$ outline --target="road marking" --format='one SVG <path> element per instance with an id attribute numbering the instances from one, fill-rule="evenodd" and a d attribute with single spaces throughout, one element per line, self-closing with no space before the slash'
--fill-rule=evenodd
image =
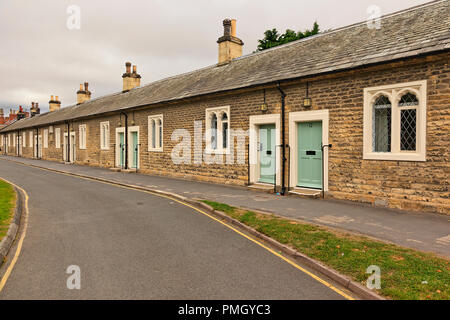
<path id="1" fill-rule="evenodd" d="M 23 222 L 23 228 L 22 233 L 20 237 L 16 251 L 12 260 L 0 282 L 0 292 L 2 291 L 15 265 L 17 261 L 21 251 L 26 234 L 28 222 L 28 200 L 29 198 L 27 193 L 24 189 L 9 181 L 3 178 L 2 177 L 3 180 L 12 185 L 23 192 L 25 196 L 24 211 L 25 216 L 22 216 Z M 20 228 L 19 226 L 19 230 L 20 232 Z"/>
<path id="2" fill-rule="evenodd" d="M 49 169 L 33 165 L 27 165 L 29 164 L 13 161 L 26 166 L 56 173 L 85 180 L 97 182 L 122 188 L 137 191 L 172 200 L 191 208 L 230 229 L 236 233 L 256 244 L 283 260 L 292 266 L 306 274 L 348 300 L 356 300 L 354 298 L 334 286 L 327 281 L 312 273 L 272 249 L 255 239 L 243 233 L 230 225 L 195 207 L 194 206 L 170 196 L 161 194 L 147 190 L 145 190 L 135 187 L 122 185 L 118 183 L 98 180 L 94 178 L 79 176 L 80 175 L 59 171 L 56 169 Z M 25 225 L 24 232 L 19 244 L 16 254 L 8 269 L 10 274 L 15 262 L 16 262 L 22 246 L 23 240 L 25 238 L 26 224 Z M 20 189 L 26 194 L 26 211 L 28 214 L 28 196 L 22 188 L 18 187 Z M 3 286 L 0 283 L 0 293 Z M 5 275 L 6 278 L 4 282 L 9 278 Z"/>

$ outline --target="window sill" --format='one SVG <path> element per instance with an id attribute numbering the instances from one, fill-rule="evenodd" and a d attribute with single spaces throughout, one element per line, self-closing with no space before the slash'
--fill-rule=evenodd
<path id="1" fill-rule="evenodd" d="M 110 150 L 110 148 L 100 148 L 101 151 L 106 151 Z"/>
<path id="2" fill-rule="evenodd" d="M 364 160 L 376 160 L 397 161 L 409 161 L 422 162 L 426 162 L 426 156 L 425 154 L 413 153 L 366 153 L 363 157 Z"/>
<path id="3" fill-rule="evenodd" d="M 205 152 L 207 154 L 214 155 L 212 154 L 221 155 L 226 155 L 230 154 L 230 150 L 228 149 L 206 149 Z"/>
<path id="4" fill-rule="evenodd" d="M 163 148 L 150 148 L 152 149 L 148 149 L 148 152 L 163 152 Z"/>

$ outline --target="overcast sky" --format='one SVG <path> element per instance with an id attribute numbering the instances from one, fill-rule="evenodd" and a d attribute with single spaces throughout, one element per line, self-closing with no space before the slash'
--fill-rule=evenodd
<path id="1" fill-rule="evenodd" d="M 315 20 L 319 23 L 321 30 L 336 28 L 367 20 L 367 8 L 372 5 L 379 6 L 383 15 L 428 2 L 428 0 L 319 0 L 312 1 L 296 0 L 130 0 L 42 0 L 38 1 L 20 0 L 0 0 L 0 106 L 6 111 L 21 105 L 29 108 L 31 101 L 40 102 L 41 112 L 47 112 L 50 95 L 59 95 L 63 107 L 76 103 L 76 92 L 79 88 L 79 84 L 88 81 L 94 98 L 122 90 L 122 76 L 126 60 L 137 65 L 142 78 L 141 85 L 163 78 L 217 63 L 217 38 L 223 34 L 222 19 L 227 18 L 237 18 L 237 35 L 245 42 L 244 55 L 254 51 L 265 30 L 275 28 L 282 32 L 286 29 L 303 30 L 312 26 Z M 71 30 L 66 26 L 70 15 L 66 11 L 70 5 L 77 5 L 81 10 L 81 28 Z"/>

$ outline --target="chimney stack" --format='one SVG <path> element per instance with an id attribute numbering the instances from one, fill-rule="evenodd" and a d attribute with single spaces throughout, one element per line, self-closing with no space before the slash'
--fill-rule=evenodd
<path id="1" fill-rule="evenodd" d="M 81 90 L 77 91 L 77 104 L 80 104 L 90 100 L 91 98 L 91 93 L 88 89 L 88 82 L 86 82 L 84 83 L 84 87 L 83 89 L 83 84 L 80 84 L 80 89 Z"/>
<path id="2" fill-rule="evenodd" d="M 23 109 L 22 106 L 19 106 L 19 111 L 17 113 L 17 120 L 18 120 L 22 119 L 26 117 L 26 114 Z"/>
<path id="3" fill-rule="evenodd" d="M 241 56 L 242 56 L 243 46 L 244 44 L 241 39 L 237 38 L 236 33 L 237 35 L 236 28 L 236 19 L 226 19 L 223 21 L 224 31 L 224 35 L 218 39 L 217 43 L 219 44 L 219 60 L 218 64 L 221 65 L 229 63 L 232 60 Z"/>
<path id="4" fill-rule="evenodd" d="M 58 98 L 58 96 L 54 97 L 52 94 L 50 101 L 49 102 L 49 108 L 50 112 L 52 112 L 60 110 L 61 104 L 61 103 Z"/>
<path id="5" fill-rule="evenodd" d="M 137 67 L 135 64 L 133 67 L 133 71 L 131 74 L 131 64 L 130 62 L 126 62 L 125 67 L 126 65 L 126 72 L 122 75 L 123 81 L 123 92 L 126 92 L 132 89 L 140 86 L 140 81 L 141 77 L 137 72 Z"/>
<path id="6" fill-rule="evenodd" d="M 40 114 L 39 104 L 34 102 L 32 102 L 32 106 L 30 110 L 30 116 L 32 117 L 36 115 Z"/>

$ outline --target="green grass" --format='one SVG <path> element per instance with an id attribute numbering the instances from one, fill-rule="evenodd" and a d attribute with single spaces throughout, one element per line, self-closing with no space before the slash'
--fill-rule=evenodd
<path id="1" fill-rule="evenodd" d="M 364 285 L 368 277 L 365 270 L 372 265 L 378 265 L 381 269 L 381 288 L 378 293 L 388 298 L 398 300 L 450 300 L 450 270 L 449 261 L 431 254 L 377 241 L 361 236 L 357 236 L 342 232 L 338 232 L 327 228 L 268 215 L 259 214 L 212 201 L 202 201 L 217 210 L 221 211 L 266 235 L 301 252 L 312 258 L 318 260 Z"/>
<path id="2" fill-rule="evenodd" d="M 0 179 L 0 242 L 3 237 L 7 234 L 12 217 L 14 213 L 16 195 L 13 187 L 9 184 Z"/>

